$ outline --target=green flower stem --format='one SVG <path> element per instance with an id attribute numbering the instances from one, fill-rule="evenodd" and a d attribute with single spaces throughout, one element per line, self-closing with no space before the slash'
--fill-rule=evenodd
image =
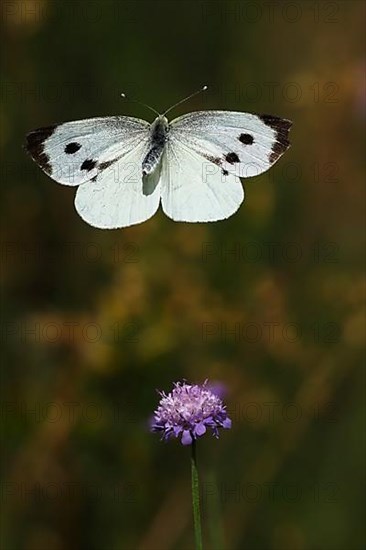
<path id="1" fill-rule="evenodd" d="M 202 542 L 202 536 L 201 521 L 200 512 L 199 489 L 199 482 L 197 466 L 196 451 L 196 442 L 194 439 L 191 445 L 192 454 L 191 455 L 191 469 L 192 491 L 193 516 L 194 522 L 195 540 L 196 550 L 202 550 L 203 547 Z"/>

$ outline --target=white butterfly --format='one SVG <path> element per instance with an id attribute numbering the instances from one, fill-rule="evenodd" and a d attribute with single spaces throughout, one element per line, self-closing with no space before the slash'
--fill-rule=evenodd
<path id="1" fill-rule="evenodd" d="M 87 223 L 98 228 L 120 228 L 140 223 L 150 218 L 157 211 L 161 199 L 163 211 L 175 221 L 194 222 L 207 222 L 225 219 L 237 211 L 244 198 L 243 188 L 239 178 L 255 176 L 269 169 L 289 147 L 288 135 L 292 122 L 275 116 L 226 111 L 199 111 L 186 114 L 169 123 L 165 116 L 169 110 L 158 116 L 152 124 L 140 119 L 123 116 L 103 117 L 63 123 L 34 130 L 27 135 L 27 150 L 42 169 L 54 180 L 64 185 L 79 186 L 75 199 L 76 210 Z"/>

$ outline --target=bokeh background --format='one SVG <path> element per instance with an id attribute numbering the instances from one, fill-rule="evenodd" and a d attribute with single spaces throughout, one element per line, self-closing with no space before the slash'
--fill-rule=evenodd
<path id="1" fill-rule="evenodd" d="M 363 167 L 365 107 L 363 33 L 365 5 L 362 1 L 227 2 L 218 0 L 153 2 L 14 0 L 3 2 L 1 13 L 4 40 L 1 87 L 2 335 L 2 403 L 3 479 L 1 488 L 3 550 L 123 549 L 156 550 L 193 548 L 190 490 L 189 451 L 176 441 L 165 445 L 146 427 L 158 400 L 156 389 L 170 390 L 174 380 L 201 381 L 208 379 L 221 387 L 234 425 L 217 440 L 207 436 L 198 445 L 206 549 L 295 550 L 356 550 L 364 547 L 364 395 L 362 365 L 364 334 L 364 180 Z M 57 122 L 119 113 L 151 119 L 151 113 L 118 97 L 122 91 L 161 110 L 207 83 L 210 90 L 175 111 L 174 116 L 196 109 L 225 109 L 274 114 L 293 119 L 292 147 L 269 173 L 245 181 L 246 201 L 235 216 L 215 224 L 174 224 L 160 212 L 144 224 L 122 230 L 104 231 L 87 226 L 73 208 L 74 189 L 60 186 L 43 174 L 22 149 L 27 130 Z"/>

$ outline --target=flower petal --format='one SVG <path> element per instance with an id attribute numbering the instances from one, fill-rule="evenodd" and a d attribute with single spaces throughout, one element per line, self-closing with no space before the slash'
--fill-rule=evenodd
<path id="1" fill-rule="evenodd" d="M 177 438 L 178 436 L 181 432 L 182 431 L 182 427 L 177 425 L 173 427 L 174 434 Z"/>
<path id="2" fill-rule="evenodd" d="M 223 428 L 230 429 L 232 425 L 232 423 L 231 419 L 227 417 L 223 422 Z"/>
<path id="3" fill-rule="evenodd" d="M 206 427 L 203 422 L 196 424 L 195 430 L 194 430 L 196 435 L 201 436 L 205 434 L 206 432 Z"/>
<path id="4" fill-rule="evenodd" d="M 184 430 L 183 432 L 181 441 L 183 445 L 188 445 L 192 444 L 192 438 L 191 434 L 189 430 Z"/>

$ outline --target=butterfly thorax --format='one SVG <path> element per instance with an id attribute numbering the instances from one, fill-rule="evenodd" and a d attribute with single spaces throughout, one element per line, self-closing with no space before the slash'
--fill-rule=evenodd
<path id="1" fill-rule="evenodd" d="M 142 169 L 143 175 L 151 174 L 156 168 L 158 166 L 165 148 L 165 144 L 168 138 L 169 126 L 168 121 L 165 116 L 161 115 L 151 124 L 149 149 L 142 162 Z"/>

